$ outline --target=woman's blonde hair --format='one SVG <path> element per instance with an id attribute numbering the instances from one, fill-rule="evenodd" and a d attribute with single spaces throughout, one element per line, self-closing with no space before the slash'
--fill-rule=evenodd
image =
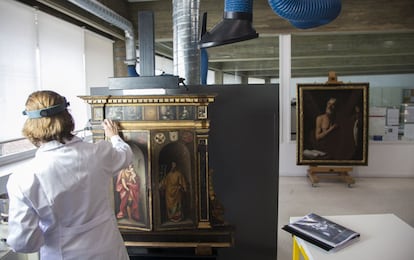
<path id="1" fill-rule="evenodd" d="M 71 140 L 73 137 L 72 131 L 74 130 L 74 122 L 73 118 L 66 108 L 63 111 L 55 115 L 37 118 L 28 118 L 24 124 L 22 132 L 25 137 L 29 139 L 31 143 L 38 147 L 43 143 L 54 140 L 64 144 L 66 140 Z M 31 94 L 26 101 L 26 111 L 31 111 L 43 109 L 61 104 L 66 102 L 65 98 L 55 92 L 46 90 L 47 91 L 38 91 Z"/>

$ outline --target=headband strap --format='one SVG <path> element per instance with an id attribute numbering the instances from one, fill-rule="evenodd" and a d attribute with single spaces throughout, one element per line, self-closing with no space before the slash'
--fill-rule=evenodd
<path id="1" fill-rule="evenodd" d="M 22 113 L 23 115 L 27 115 L 29 117 L 27 118 L 34 119 L 44 117 L 50 117 L 54 115 L 58 114 L 62 112 L 70 105 L 69 102 L 67 102 L 65 97 L 62 98 L 64 98 L 64 102 L 61 104 L 52 106 L 38 110 L 28 111 L 24 110 Z"/>

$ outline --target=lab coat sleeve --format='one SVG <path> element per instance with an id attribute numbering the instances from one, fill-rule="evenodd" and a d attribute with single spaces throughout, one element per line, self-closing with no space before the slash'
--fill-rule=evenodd
<path id="1" fill-rule="evenodd" d="M 112 154 L 112 167 L 113 167 L 112 171 L 114 175 L 118 174 L 118 171 L 129 166 L 130 163 L 132 163 L 132 151 L 130 147 L 127 143 L 123 141 L 119 135 L 116 135 L 111 137 L 111 142 L 114 149 L 114 151 Z"/>
<path id="2" fill-rule="evenodd" d="M 38 215 L 31 205 L 30 201 L 26 198 L 15 180 L 16 176 L 11 175 L 7 184 L 7 188 L 9 196 L 9 219 L 8 224 L 9 234 L 7 238 L 7 244 L 16 252 L 26 253 L 37 252 L 44 243 L 43 233 L 39 227 L 39 219 Z"/>

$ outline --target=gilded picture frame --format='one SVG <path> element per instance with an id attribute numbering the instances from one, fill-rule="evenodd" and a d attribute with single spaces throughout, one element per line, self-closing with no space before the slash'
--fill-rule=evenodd
<path id="1" fill-rule="evenodd" d="M 197 218 L 196 201 L 200 200 L 197 196 L 196 169 L 196 160 L 195 156 L 197 152 L 195 144 L 196 140 L 196 133 L 191 129 L 167 129 L 161 130 L 153 131 L 151 141 L 153 172 L 153 205 L 154 214 L 159 217 L 154 218 L 154 229 L 159 230 L 166 230 L 189 229 L 195 228 L 197 224 Z"/>
<path id="2" fill-rule="evenodd" d="M 369 83 L 355 83 L 343 84 L 339 83 L 337 84 L 297 84 L 297 132 L 298 136 L 297 143 L 297 165 L 368 165 L 368 106 Z"/>
<path id="3" fill-rule="evenodd" d="M 132 163 L 127 168 L 120 170 L 113 180 L 112 190 L 113 196 L 114 211 L 119 228 L 127 229 L 148 230 L 152 230 L 152 215 L 151 213 L 152 205 L 148 190 L 151 188 L 150 165 L 149 161 L 150 147 L 150 131 L 141 130 L 123 130 L 121 133 L 122 137 L 130 146 L 133 153 Z"/>

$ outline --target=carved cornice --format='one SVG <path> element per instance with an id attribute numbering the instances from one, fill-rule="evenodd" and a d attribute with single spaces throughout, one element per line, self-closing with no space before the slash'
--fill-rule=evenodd
<path id="1" fill-rule="evenodd" d="M 217 96 L 213 94 L 207 95 L 157 95 L 151 96 L 147 95 L 141 96 L 134 95 L 118 96 L 77 96 L 90 104 L 151 104 L 178 104 L 176 105 L 185 104 L 189 105 L 192 104 L 206 104 L 214 102 L 215 96 Z"/>

